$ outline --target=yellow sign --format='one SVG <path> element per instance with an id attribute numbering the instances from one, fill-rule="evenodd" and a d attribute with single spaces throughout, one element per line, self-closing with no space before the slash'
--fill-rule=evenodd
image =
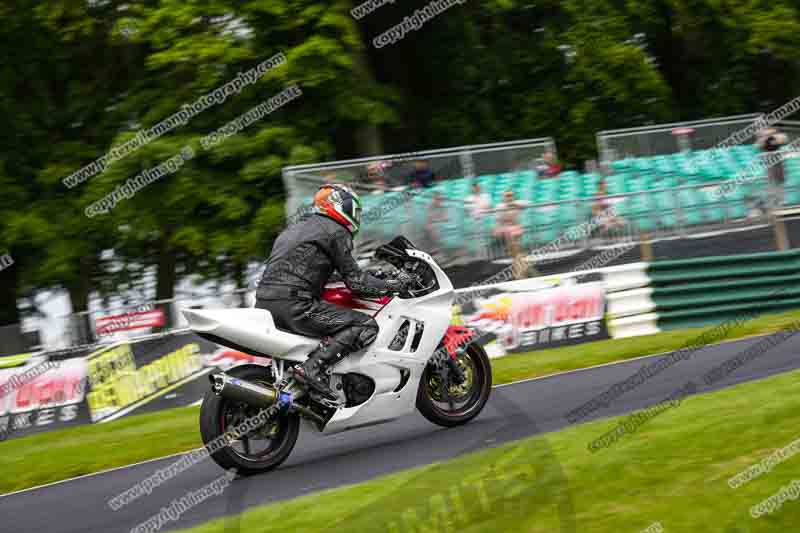
<path id="1" fill-rule="evenodd" d="M 89 356 L 87 372 L 91 390 L 87 397 L 93 421 L 102 418 L 155 393 L 203 368 L 202 356 L 197 355 L 200 350 L 198 343 L 189 343 L 137 370 L 129 344 L 121 345 L 96 356 Z"/>

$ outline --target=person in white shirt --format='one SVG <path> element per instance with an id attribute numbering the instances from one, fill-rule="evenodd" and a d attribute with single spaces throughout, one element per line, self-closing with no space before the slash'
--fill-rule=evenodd
<path id="1" fill-rule="evenodd" d="M 481 192 L 480 184 L 474 183 L 472 187 L 472 193 L 466 199 L 467 208 L 472 216 L 477 220 L 479 220 L 485 212 L 491 209 L 491 202 L 487 194 Z"/>

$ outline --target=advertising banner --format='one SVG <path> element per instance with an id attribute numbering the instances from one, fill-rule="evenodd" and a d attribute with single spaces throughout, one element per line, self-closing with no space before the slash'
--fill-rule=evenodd
<path id="1" fill-rule="evenodd" d="M 41 431 L 87 423 L 89 419 L 85 398 L 86 361 L 82 357 L 58 361 L 52 361 L 43 356 L 36 356 L 27 360 L 24 365 L 0 370 L 0 441 L 10 436 L 17 437 Z"/>
<path id="2" fill-rule="evenodd" d="M 31 354 L 18 358 L 13 368 L 0 368 L 0 440 L 27 435 L 34 432 L 80 424 L 112 421 L 122 416 L 196 404 L 210 388 L 205 376 L 215 368 L 225 370 L 241 364 L 270 365 L 269 359 L 253 356 L 204 340 L 189 332 L 176 334 L 116 343 L 90 351 L 71 351 L 67 353 Z"/>
<path id="3" fill-rule="evenodd" d="M 100 317 L 95 320 L 95 327 L 98 335 L 105 335 L 120 331 L 127 331 L 164 326 L 165 322 L 165 315 L 163 311 L 159 309 L 134 312 L 123 314 Z"/>
<path id="4" fill-rule="evenodd" d="M 236 364 L 258 362 L 269 365 L 268 360 L 247 355 L 218 345 L 187 332 L 174 335 L 114 344 L 91 353 L 86 357 L 88 390 L 87 398 L 92 422 L 110 421 L 147 406 L 146 411 L 188 405 L 199 400 L 208 388 L 208 381 L 204 377 L 215 367 L 226 369 Z"/>
<path id="5" fill-rule="evenodd" d="M 456 322 L 492 335 L 500 347 L 507 352 L 515 353 L 574 344 L 609 338 L 604 318 L 606 305 L 604 285 L 601 281 L 578 283 L 565 278 L 563 285 L 558 279 L 551 283 L 512 289 L 507 287 L 482 290 L 455 309 Z"/>
<path id="6" fill-rule="evenodd" d="M 204 370 L 204 361 L 200 351 L 200 344 L 182 335 L 152 340 L 145 340 L 133 343 L 123 342 L 95 351 L 86 357 L 88 390 L 87 398 L 92 422 L 117 418 L 139 405 L 153 400 L 170 389 L 174 389 L 183 382 L 189 381 Z"/>

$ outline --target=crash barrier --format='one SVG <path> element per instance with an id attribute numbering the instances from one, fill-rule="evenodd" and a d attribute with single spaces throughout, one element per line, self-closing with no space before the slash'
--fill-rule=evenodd
<path id="1" fill-rule="evenodd" d="M 691 327 L 720 322 L 736 316 L 747 310 L 764 311 L 780 311 L 800 306 L 800 249 L 790 251 L 653 263 L 648 271 L 654 291 L 652 296 L 659 314 L 659 324 L 664 329 Z"/>
<path id="2" fill-rule="evenodd" d="M 652 292 L 650 285 L 651 281 L 648 272 L 649 263 L 644 262 L 612 267 L 613 271 L 607 278 L 607 321 L 612 337 L 619 338 L 651 334 L 659 332 L 658 323 L 658 316 L 654 313 L 655 305 L 650 296 Z"/>
<path id="3" fill-rule="evenodd" d="M 624 337 L 652 333 L 665 330 L 716 324 L 739 317 L 747 313 L 777 312 L 800 307 L 800 250 L 749 254 L 625 265 L 621 269 L 627 269 L 632 285 L 622 290 L 608 292 L 609 326 L 614 337 Z"/>

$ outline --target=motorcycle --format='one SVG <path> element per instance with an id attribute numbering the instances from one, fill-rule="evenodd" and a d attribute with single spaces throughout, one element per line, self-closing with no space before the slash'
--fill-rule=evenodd
<path id="1" fill-rule="evenodd" d="M 251 475 L 274 469 L 288 458 L 297 440 L 301 422 L 325 435 L 361 427 L 384 423 L 418 410 L 428 421 L 447 428 L 467 423 L 482 411 L 491 393 L 492 375 L 490 360 L 471 329 L 449 324 L 454 293 L 451 281 L 430 255 L 416 248 L 408 239 L 400 236 L 376 249 L 375 258 L 412 275 L 415 285 L 394 297 L 360 298 L 340 283 L 325 286 L 324 300 L 372 315 L 379 325 L 378 337 L 369 347 L 351 354 L 329 369 L 330 385 L 339 397 L 334 402 L 292 379 L 292 366 L 304 361 L 320 340 L 277 329 L 268 310 L 249 308 L 214 310 L 182 309 L 191 329 L 198 335 L 219 344 L 272 361 L 270 365 L 246 364 L 210 374 L 211 388 L 203 398 L 200 417 L 201 436 L 216 463 L 224 469 L 236 469 L 240 475 Z M 227 444 L 221 447 L 212 445 L 222 440 Z"/>

